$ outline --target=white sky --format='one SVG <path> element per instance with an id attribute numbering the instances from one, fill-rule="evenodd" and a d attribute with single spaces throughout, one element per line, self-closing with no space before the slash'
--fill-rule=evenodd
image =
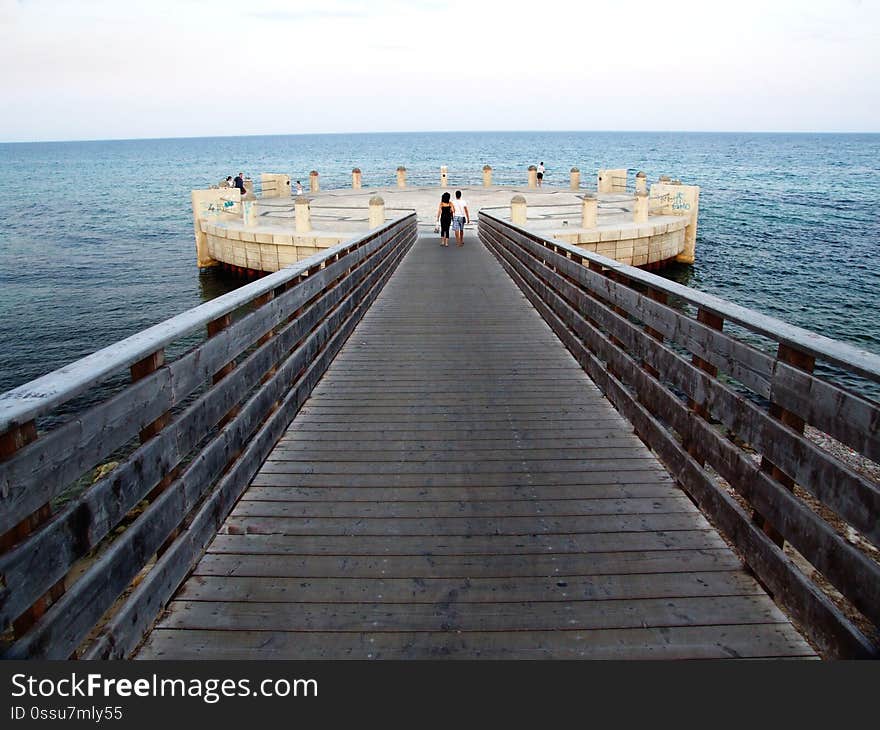
<path id="1" fill-rule="evenodd" d="M 639 130 L 880 131 L 880 0 L 559 0 L 516 2 L 512 0 L 317 0 L 290 2 L 275 0 L 0 0 L 0 141 L 341 132 L 446 130 Z"/>

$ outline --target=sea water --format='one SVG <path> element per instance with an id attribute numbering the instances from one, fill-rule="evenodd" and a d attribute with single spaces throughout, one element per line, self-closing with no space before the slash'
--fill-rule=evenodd
<path id="1" fill-rule="evenodd" d="M 571 166 L 581 168 L 584 185 L 595 186 L 594 172 L 601 167 L 646 171 L 650 182 L 665 174 L 702 187 L 695 266 L 668 267 L 663 275 L 784 320 L 880 354 L 877 306 L 880 229 L 880 135 L 793 134 L 484 132 L 339 135 L 305 135 L 46 143 L 0 144 L 0 393 L 240 285 L 242 280 L 219 271 L 200 274 L 196 266 L 189 192 L 241 171 L 256 178 L 260 172 L 287 172 L 307 186 L 309 170 L 319 170 L 322 188 L 349 187 L 351 167 L 361 167 L 365 186 L 394 185 L 397 165 L 407 166 L 409 184 L 438 184 L 440 165 L 448 165 L 451 185 L 480 185 L 482 165 L 491 164 L 496 184 L 525 184 L 527 165 L 545 162 L 545 185 L 567 187 Z"/>

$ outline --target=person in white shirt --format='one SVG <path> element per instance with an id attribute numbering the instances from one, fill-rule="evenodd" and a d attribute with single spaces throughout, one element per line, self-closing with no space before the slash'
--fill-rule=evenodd
<path id="1" fill-rule="evenodd" d="M 463 236 L 465 224 L 470 222 L 468 205 L 467 201 L 463 198 L 460 189 L 455 192 L 453 223 L 452 228 L 455 234 L 458 247 L 463 246 Z"/>
<path id="2" fill-rule="evenodd" d="M 537 185 L 539 188 L 542 187 L 542 184 L 545 171 L 545 166 L 542 160 L 537 167 Z"/>
<path id="3" fill-rule="evenodd" d="M 296 195 L 298 196 L 303 195 L 304 191 L 303 187 L 300 181 L 298 179 L 296 182 Z"/>

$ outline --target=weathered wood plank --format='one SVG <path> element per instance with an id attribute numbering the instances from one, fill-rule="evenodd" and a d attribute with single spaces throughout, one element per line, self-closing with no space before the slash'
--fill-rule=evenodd
<path id="1" fill-rule="evenodd" d="M 512 554 L 385 556 L 352 556 L 230 555 L 206 554 L 194 571 L 194 575 L 288 577 L 355 577 L 368 578 L 380 575 L 387 578 L 436 577 L 460 578 L 491 577 L 542 577 L 558 575 L 614 575 L 700 571 L 733 570 L 741 568 L 741 563 L 728 548 L 697 550 L 628 551 L 619 553 L 554 554 L 526 555 Z"/>
<path id="2" fill-rule="evenodd" d="M 313 578 L 305 580 L 297 578 L 235 577 L 203 576 L 184 585 L 177 598 L 182 601 L 226 601 L 266 603 L 289 603 L 358 604 L 367 603 L 382 604 L 417 603 L 429 605 L 449 600 L 470 603 L 521 602 L 560 602 L 572 600 L 599 601 L 656 598 L 679 598 L 687 596 L 727 596 L 766 595 L 754 579 L 738 571 L 708 572 L 590 576 L 560 576 L 516 579 L 504 578 L 455 579 L 426 577 L 398 579 L 372 578 Z"/>
<path id="3" fill-rule="evenodd" d="M 712 529 L 708 527 L 702 530 L 634 532 L 541 534 L 522 536 L 495 535 L 435 536 L 398 536 L 392 541 L 385 536 L 348 535 L 344 536 L 304 536 L 219 533 L 211 544 L 209 553 L 219 554 L 308 556 L 313 555 L 335 555 L 340 556 L 373 555 L 505 555 L 578 554 L 604 552 L 723 549 L 727 546 Z M 592 562 L 584 559 L 579 570 L 589 570 Z M 741 567 L 739 561 L 734 561 L 735 566 Z"/>
<path id="4" fill-rule="evenodd" d="M 406 633 L 402 632 L 365 632 L 361 634 L 320 632 L 297 633 L 290 632 L 279 633 L 156 629 L 139 656 L 145 659 L 248 659 L 258 655 L 270 659 L 383 659 L 435 659 L 452 657 L 494 659 L 622 659 L 633 660 L 699 658 L 775 658 L 792 656 L 811 657 L 814 653 L 789 625 L 776 623 L 763 625 L 644 628 L 583 631 L 556 630 L 545 632 L 469 632 L 465 633 L 445 632 Z"/>

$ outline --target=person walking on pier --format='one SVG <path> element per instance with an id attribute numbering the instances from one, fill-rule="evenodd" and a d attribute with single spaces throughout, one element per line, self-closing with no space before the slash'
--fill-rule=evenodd
<path id="1" fill-rule="evenodd" d="M 545 167 L 543 161 L 538 163 L 537 170 L 537 176 L 536 174 L 538 188 L 541 188 L 545 171 Z"/>
<path id="2" fill-rule="evenodd" d="M 298 196 L 303 195 L 304 191 L 303 187 L 300 181 L 298 179 L 296 182 L 296 195 Z"/>
<path id="3" fill-rule="evenodd" d="M 456 240 L 459 247 L 463 246 L 464 225 L 469 222 L 469 214 L 468 203 L 462 196 L 462 192 L 458 189 L 455 193 L 454 210 L 454 214 L 452 228 L 455 234 Z"/>
<path id="4" fill-rule="evenodd" d="M 441 198 L 437 213 L 437 219 L 441 240 L 441 246 L 448 246 L 449 233 L 450 225 L 453 219 L 454 207 L 450 200 L 450 193 L 444 192 Z"/>

